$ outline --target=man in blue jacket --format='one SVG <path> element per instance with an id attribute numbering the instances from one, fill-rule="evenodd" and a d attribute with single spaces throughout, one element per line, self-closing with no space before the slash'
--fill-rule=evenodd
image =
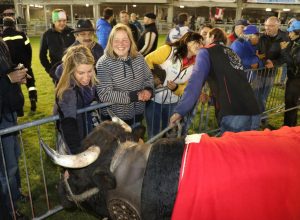
<path id="1" fill-rule="evenodd" d="M 244 28 L 243 33 L 240 37 L 231 44 L 231 49 L 240 57 L 245 70 L 248 69 L 256 69 L 260 67 L 263 67 L 262 61 L 260 60 L 256 54 L 257 47 L 256 47 L 259 41 L 259 32 L 256 26 L 254 25 L 249 25 Z"/>
<path id="2" fill-rule="evenodd" d="M 114 17 L 113 13 L 113 9 L 108 7 L 103 10 L 103 17 L 97 20 L 96 27 L 96 33 L 98 40 L 99 43 L 102 47 L 104 50 L 106 47 L 109 35 L 112 29 L 112 27 L 111 23 Z"/>

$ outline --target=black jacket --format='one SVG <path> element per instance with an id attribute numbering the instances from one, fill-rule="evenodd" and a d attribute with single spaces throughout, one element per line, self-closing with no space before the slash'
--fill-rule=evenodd
<path id="1" fill-rule="evenodd" d="M 156 50 L 158 42 L 158 33 L 155 22 L 148 25 L 145 25 L 145 29 L 138 41 L 137 45 L 138 49 L 142 54 L 144 56 L 145 56 L 150 53 Z M 145 38 L 147 33 L 151 32 L 155 33 L 155 39 L 151 39 L 147 42 L 145 42 Z M 144 48 L 145 44 L 149 44 L 147 45 L 145 50 L 141 50 Z M 150 43 L 153 42 L 152 44 Z"/>
<path id="2" fill-rule="evenodd" d="M 23 111 L 24 99 L 23 95 L 21 91 L 20 85 L 16 83 L 12 84 L 9 79 L 7 75 L 9 73 L 13 70 L 15 66 L 12 64 L 8 48 L 4 41 L 0 38 L 0 120 L 1 122 L 2 114 L 5 113 L 21 112 Z"/>
<path id="3" fill-rule="evenodd" d="M 229 48 L 219 44 L 217 44 L 208 48 L 207 49 L 210 57 L 211 63 L 211 67 L 209 75 L 207 80 L 214 97 L 216 98 L 216 108 L 218 111 L 218 118 L 220 121 L 223 116 L 232 115 L 255 115 L 260 114 L 259 107 L 253 91 L 249 83 L 248 82 L 241 62 L 237 55 Z"/>
<path id="4" fill-rule="evenodd" d="M 291 79 L 300 78 L 300 39 L 298 38 L 297 40 L 293 41 L 291 41 L 286 49 L 282 50 L 282 52 L 284 59 L 287 64 L 287 74 L 289 79 Z"/>
<path id="5" fill-rule="evenodd" d="M 27 80 L 26 84 L 27 88 L 34 87 L 35 87 L 35 80 L 33 72 L 31 67 L 32 57 L 32 49 L 29 38 L 28 38 L 24 32 L 16 30 L 16 29 L 12 27 L 9 27 L 5 28 L 2 34 L 3 39 L 8 47 L 9 48 L 9 52 L 11 56 L 12 62 L 16 65 L 20 63 L 24 65 L 28 70 L 27 72 L 31 77 L 31 78 Z"/>
<path id="6" fill-rule="evenodd" d="M 63 56 L 64 51 L 75 42 L 75 38 L 72 32 L 73 30 L 72 28 L 66 27 L 62 32 L 58 32 L 53 28 L 48 29 L 43 35 L 41 39 L 40 48 L 40 53 L 39 55 L 40 61 L 47 73 L 50 73 L 50 69 L 55 63 L 60 62 Z M 47 53 L 49 49 L 49 53 L 50 61 L 48 60 Z"/>
<path id="7" fill-rule="evenodd" d="M 263 61 L 264 62 L 268 59 L 270 59 L 273 63 L 275 65 L 281 65 L 284 63 L 284 59 L 281 53 L 280 43 L 284 41 L 289 41 L 289 39 L 286 32 L 279 30 L 277 35 L 275 37 L 271 37 L 265 34 L 260 37 L 258 45 L 258 50 L 259 54 L 265 54 L 265 57 Z"/>

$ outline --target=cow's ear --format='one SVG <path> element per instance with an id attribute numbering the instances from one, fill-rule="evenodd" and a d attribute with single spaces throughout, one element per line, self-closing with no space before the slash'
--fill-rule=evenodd
<path id="1" fill-rule="evenodd" d="M 93 180 L 95 184 L 96 184 L 98 188 L 105 190 L 110 190 L 116 188 L 116 180 L 114 176 L 109 170 L 105 169 L 103 169 L 99 168 L 95 170 L 93 174 Z"/>

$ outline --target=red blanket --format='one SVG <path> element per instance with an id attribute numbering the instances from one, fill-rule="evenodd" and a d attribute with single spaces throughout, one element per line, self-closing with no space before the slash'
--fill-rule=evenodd
<path id="1" fill-rule="evenodd" d="M 216 138 L 210 137 L 205 134 L 198 136 L 202 139 L 196 143 L 191 143 L 186 145 L 182 163 L 178 192 L 175 203 L 172 216 L 172 220 L 265 220 L 300 220 L 300 127 L 288 128 L 290 127 L 284 127 L 279 130 L 273 131 L 266 130 L 258 132 L 256 131 L 236 133 L 227 132 L 220 138 Z"/>

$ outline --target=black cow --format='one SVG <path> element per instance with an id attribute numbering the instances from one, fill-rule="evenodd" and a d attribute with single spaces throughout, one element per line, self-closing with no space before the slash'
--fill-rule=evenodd
<path id="1" fill-rule="evenodd" d="M 153 144 L 139 144 L 132 134 L 118 124 L 111 122 L 102 122 L 84 141 L 84 145 L 87 150 L 79 155 L 59 155 L 48 147 L 42 142 L 43 147 L 51 158 L 59 165 L 71 168 L 64 173 L 64 177 L 60 184 L 59 191 L 63 207 L 69 208 L 78 206 L 86 209 L 101 217 L 108 217 L 112 219 L 155 219 L 159 220 L 171 218 L 176 197 L 178 197 L 178 184 L 185 143 L 184 138 L 162 139 Z M 241 170 L 242 175 L 247 174 L 247 183 L 254 185 L 257 180 L 260 186 L 264 184 L 271 184 L 273 179 L 282 179 L 297 186 L 296 192 L 300 192 L 300 163 L 294 162 L 296 153 L 300 158 L 300 137 L 293 144 L 297 143 L 292 153 L 287 153 L 282 161 L 279 155 L 273 155 L 272 148 L 269 153 L 263 148 L 262 154 L 266 154 L 262 161 L 271 159 L 272 163 L 277 160 L 280 162 L 291 159 L 291 163 L 281 165 L 290 172 L 282 174 L 264 167 L 258 176 L 249 170 Z M 273 132 L 256 132 L 248 138 L 246 133 L 245 144 L 239 154 L 248 162 L 249 157 L 258 157 L 260 148 L 252 150 L 246 146 L 253 137 L 261 138 L 275 142 L 289 140 L 300 135 L 299 127 L 295 136 L 295 131 L 285 132 L 281 136 Z M 287 205 L 282 208 L 278 218 L 273 218 L 271 211 L 261 214 L 266 219 L 280 219 L 283 215 L 290 219 L 297 219 L 300 215 L 300 208 L 296 213 Z M 234 164 L 240 164 L 242 168 L 246 164 L 235 155 L 238 150 L 235 139 L 244 139 L 241 134 L 230 134 L 229 139 L 230 143 L 234 146 L 233 157 Z M 216 144 L 217 157 L 225 161 L 224 167 L 229 165 L 231 159 L 230 155 L 223 154 L 229 147 L 220 150 Z M 288 198 L 274 197 L 280 199 L 277 204 L 283 202 L 288 205 L 290 200 L 300 207 L 300 196 L 290 198 L 290 194 L 286 193 Z M 258 214 L 250 207 L 252 215 L 244 216 L 235 216 L 235 219 L 254 219 Z M 234 178 L 228 182 L 233 183 L 244 182 L 239 179 L 243 178 L 238 172 Z M 218 190 L 214 188 L 211 197 L 216 197 Z M 222 142 L 223 138 L 213 138 L 216 143 Z M 186 216 L 186 219 L 199 219 L 199 212 L 198 217 Z M 207 219 L 225 219 L 223 218 L 203 218 Z M 274 151 L 281 151 L 281 146 Z M 218 171 L 215 178 L 219 178 Z M 217 216 L 215 212 L 210 216 Z M 203 203 L 201 209 L 207 204 Z M 265 146 L 269 143 L 261 143 Z M 296 172 L 292 176 L 291 171 Z M 276 185 L 273 190 L 277 190 Z M 239 203 L 245 202 L 235 201 Z"/>

